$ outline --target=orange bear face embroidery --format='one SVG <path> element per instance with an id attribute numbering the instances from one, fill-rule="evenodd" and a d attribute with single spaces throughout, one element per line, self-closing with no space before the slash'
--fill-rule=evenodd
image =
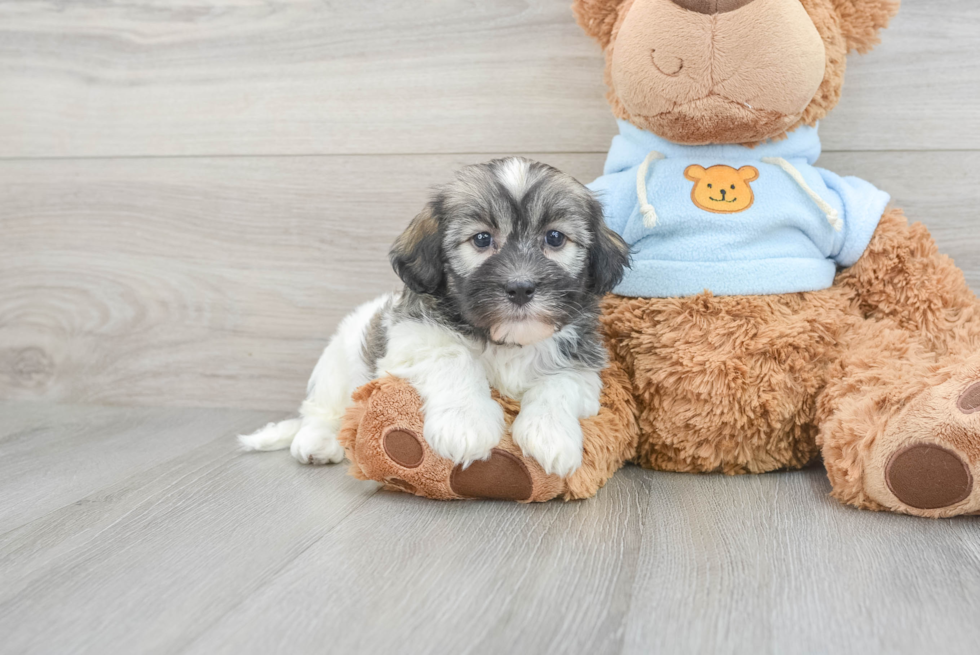
<path id="1" fill-rule="evenodd" d="M 716 165 L 707 169 L 698 165 L 691 165 L 684 171 L 685 178 L 695 183 L 690 196 L 697 207 L 713 213 L 735 213 L 743 211 L 751 207 L 754 201 L 754 195 L 749 184 L 759 178 L 759 171 L 750 165 L 737 169 L 724 165 Z"/>

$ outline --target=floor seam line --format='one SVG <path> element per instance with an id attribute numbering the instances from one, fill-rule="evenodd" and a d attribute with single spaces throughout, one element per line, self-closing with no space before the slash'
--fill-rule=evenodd
<path id="1" fill-rule="evenodd" d="M 235 603 L 213 619 L 207 626 L 203 628 L 186 644 L 176 647 L 177 652 L 187 652 L 197 642 L 226 617 L 241 606 L 249 599 L 267 587 L 292 563 L 296 561 L 309 550 L 347 521 L 354 512 L 362 507 L 377 495 L 382 488 L 379 486 L 362 501 L 354 506 L 326 531 L 314 539 L 291 558 L 284 562 L 269 575 L 267 579 L 246 594 Z"/>

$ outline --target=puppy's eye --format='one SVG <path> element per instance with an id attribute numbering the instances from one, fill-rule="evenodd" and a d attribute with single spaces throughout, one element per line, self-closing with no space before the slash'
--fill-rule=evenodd
<path id="1" fill-rule="evenodd" d="M 553 248 L 560 248 L 565 242 L 566 238 L 564 234 L 556 230 L 551 230 L 546 233 L 546 241 L 547 245 Z"/>
<path id="2" fill-rule="evenodd" d="M 486 232 L 481 232 L 473 237 L 472 241 L 475 247 L 479 249 L 483 249 L 489 247 L 492 243 L 492 235 Z"/>

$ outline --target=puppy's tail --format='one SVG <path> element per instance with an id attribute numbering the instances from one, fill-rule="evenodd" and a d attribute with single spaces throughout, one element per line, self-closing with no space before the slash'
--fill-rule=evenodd
<path id="1" fill-rule="evenodd" d="M 242 447 L 248 451 L 270 451 L 288 448 L 301 427 L 302 420 L 297 418 L 282 421 L 278 423 L 270 423 L 263 428 L 249 435 L 239 435 L 238 440 Z"/>

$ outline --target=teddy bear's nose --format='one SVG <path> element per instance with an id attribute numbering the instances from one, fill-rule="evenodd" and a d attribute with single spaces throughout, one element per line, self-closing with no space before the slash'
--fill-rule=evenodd
<path id="1" fill-rule="evenodd" d="M 673 0 L 674 3 L 684 8 L 698 13 L 711 15 L 724 13 L 736 10 L 749 4 L 755 0 Z"/>

